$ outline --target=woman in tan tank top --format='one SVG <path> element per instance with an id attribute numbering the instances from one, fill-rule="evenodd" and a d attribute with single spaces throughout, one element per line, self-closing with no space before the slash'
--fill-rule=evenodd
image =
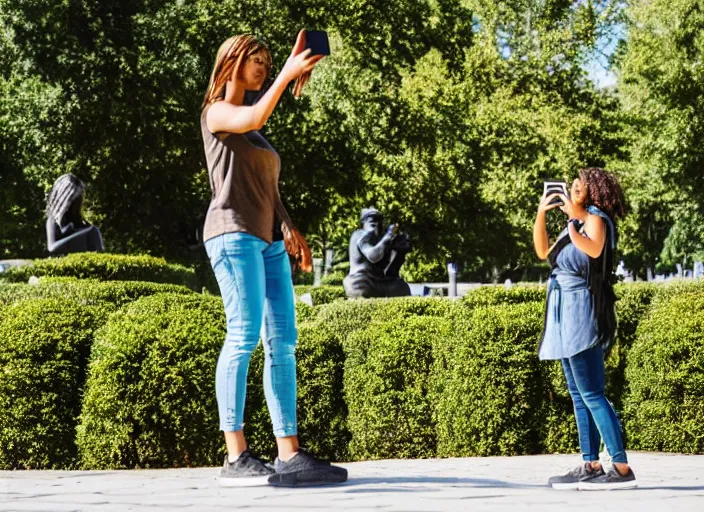
<path id="1" fill-rule="evenodd" d="M 311 271 L 310 252 L 303 237 L 293 225 L 280 199 L 278 186 L 280 159 L 275 150 L 259 132 L 266 122 L 291 81 L 296 80 L 294 94 L 298 95 L 321 56 L 312 56 L 305 48 L 305 32 L 301 31 L 283 68 L 266 93 L 253 105 L 244 105 L 245 91 L 260 91 L 271 67 L 271 55 L 264 43 L 249 35 L 230 37 L 220 47 L 202 107 L 201 128 L 212 194 L 204 229 L 205 246 L 221 291 L 227 319 L 227 334 L 218 361 L 216 373 L 216 390 L 220 420 L 228 451 L 220 477 L 220 484 L 230 486 L 249 486 L 265 484 L 292 486 L 346 481 L 347 471 L 314 457 L 299 448 L 297 433 L 295 348 L 297 337 L 292 279 L 288 252 L 304 270 Z M 243 421 L 247 374 L 250 356 L 258 343 L 263 320 L 265 325 L 263 340 L 265 352 L 264 389 L 278 447 L 278 455 L 274 470 L 249 452 L 243 430 Z"/>

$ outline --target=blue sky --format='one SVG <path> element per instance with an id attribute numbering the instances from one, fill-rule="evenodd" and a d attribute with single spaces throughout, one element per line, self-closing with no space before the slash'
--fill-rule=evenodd
<path id="1" fill-rule="evenodd" d="M 626 37 L 626 28 L 622 23 L 611 27 L 607 34 L 603 35 L 597 42 L 597 49 L 593 51 L 587 63 L 584 67 L 587 72 L 589 78 L 593 81 L 597 88 L 610 87 L 616 85 L 616 77 L 609 65 L 609 60 L 615 51 L 619 41 Z"/>

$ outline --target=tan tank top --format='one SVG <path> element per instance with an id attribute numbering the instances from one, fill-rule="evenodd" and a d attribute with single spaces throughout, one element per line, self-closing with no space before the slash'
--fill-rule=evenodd
<path id="1" fill-rule="evenodd" d="M 206 216 L 203 237 L 204 241 L 226 233 L 242 232 L 252 234 L 270 244 L 280 232 L 277 225 L 281 222 L 291 223 L 279 197 L 278 181 L 280 170 L 280 159 L 278 154 L 257 130 L 245 134 L 225 133 L 212 134 L 209 130 L 206 123 L 207 106 L 201 114 L 201 127 L 212 197 Z"/>

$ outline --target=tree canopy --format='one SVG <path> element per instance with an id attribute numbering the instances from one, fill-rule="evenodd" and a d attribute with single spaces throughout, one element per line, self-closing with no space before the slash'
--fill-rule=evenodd
<path id="1" fill-rule="evenodd" d="M 328 30 L 333 52 L 316 68 L 300 102 L 286 94 L 264 130 L 282 158 L 281 192 L 288 209 L 319 255 L 326 248 L 344 249 L 362 208 L 373 204 L 411 236 L 414 247 L 404 271 L 410 279 L 444 279 L 447 261 L 459 263 L 463 279 L 531 278 L 537 261 L 532 250 L 531 228 L 544 179 L 573 179 L 581 166 L 607 166 L 619 174 L 632 208 L 621 233 L 621 249 L 628 264 L 643 275 L 647 266 L 667 267 L 704 256 L 702 178 L 703 94 L 702 58 L 704 18 L 701 1 L 517 0 L 498 2 L 487 0 L 349 0 L 244 0 L 239 2 L 130 0 L 0 0 L 0 256 L 32 257 L 44 254 L 44 196 L 57 176 L 70 171 L 88 183 L 86 215 L 102 228 L 107 248 L 115 252 L 147 252 L 178 260 L 189 260 L 210 196 L 199 130 L 200 104 L 218 45 L 230 35 L 247 32 L 265 38 L 280 69 L 300 28 Z M 625 26 L 624 36 L 612 60 L 618 86 L 598 90 L 583 69 L 606 38 Z"/>

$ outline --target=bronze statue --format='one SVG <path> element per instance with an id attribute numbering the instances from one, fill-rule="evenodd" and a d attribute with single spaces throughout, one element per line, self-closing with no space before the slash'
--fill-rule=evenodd
<path id="1" fill-rule="evenodd" d="M 83 219 L 82 206 L 86 185 L 78 178 L 72 174 L 66 174 L 59 177 L 54 184 L 47 199 L 47 219 L 46 226 L 48 251 L 53 255 L 63 255 L 78 252 L 100 252 L 104 250 L 102 235 L 98 227 L 90 224 Z"/>
<path id="2" fill-rule="evenodd" d="M 391 224 L 384 233 L 382 226 L 384 217 L 380 212 L 373 208 L 364 208 L 361 214 L 362 229 L 356 230 L 351 236 L 349 248 L 350 272 L 343 282 L 346 295 L 351 298 L 366 297 L 389 297 L 410 296 L 410 287 L 398 274 L 407 254 L 411 248 L 408 238 L 405 234 L 397 234 L 397 224 Z"/>

